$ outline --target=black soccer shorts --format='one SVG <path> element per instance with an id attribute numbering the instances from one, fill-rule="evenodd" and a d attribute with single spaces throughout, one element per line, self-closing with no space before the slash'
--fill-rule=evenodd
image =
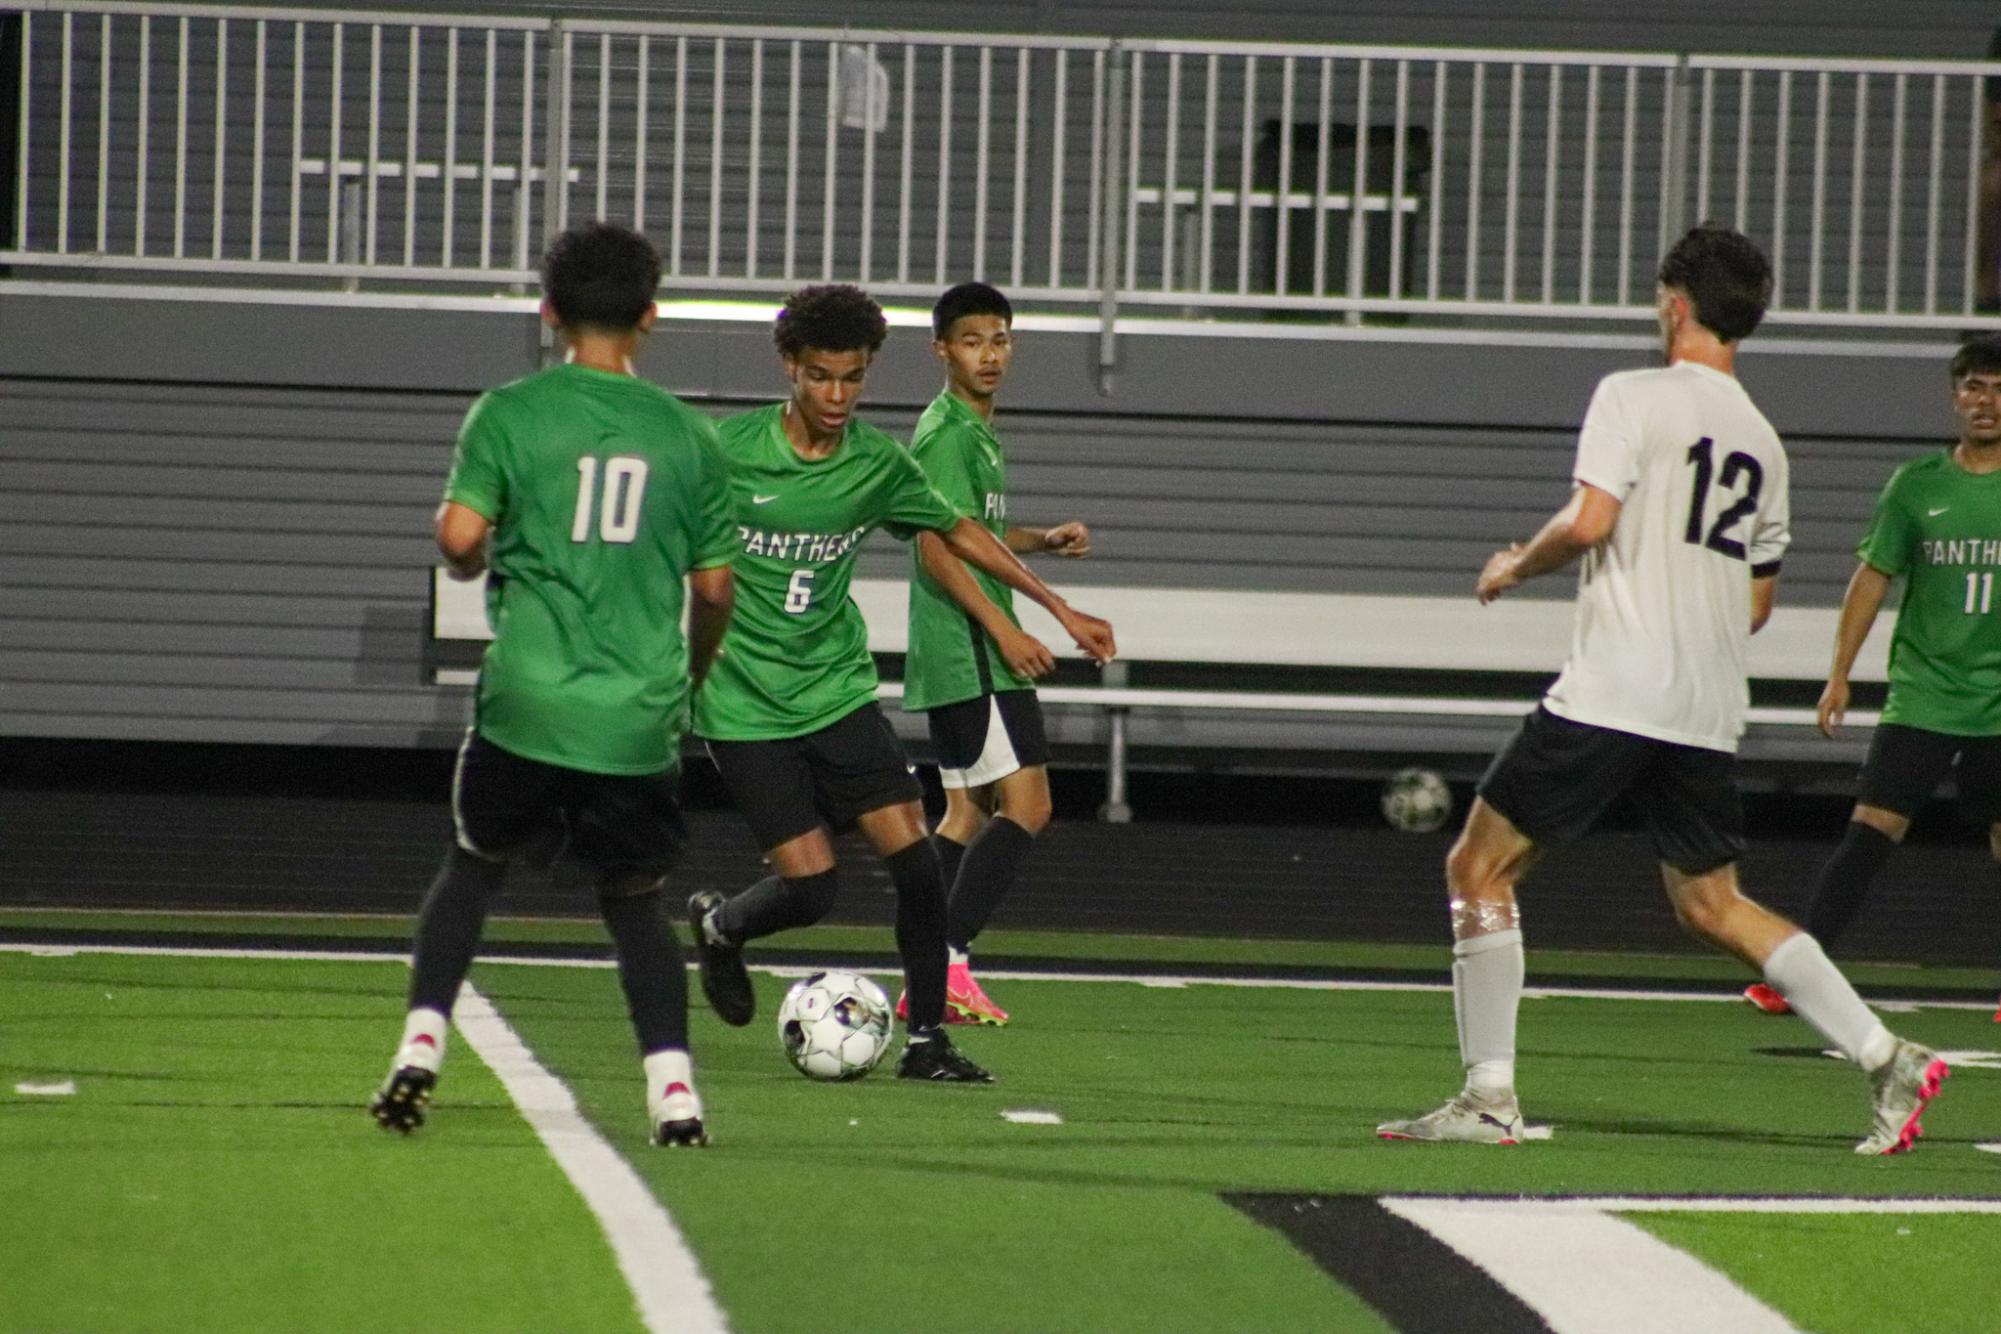
<path id="1" fill-rule="evenodd" d="M 751 741 L 707 739 L 707 748 L 760 850 L 772 849 L 823 824 L 837 834 L 853 826 L 859 816 L 893 805 L 922 800 L 922 788 L 907 757 L 880 708 L 873 701 L 818 730 L 796 738 Z"/>
<path id="2" fill-rule="evenodd" d="M 983 786 L 1024 768 L 1048 764 L 1049 753 L 1042 713 L 1035 691 L 1023 689 L 986 694 L 926 711 L 929 732 L 939 762 L 941 783 L 948 788 L 973 788 Z"/>
<path id="3" fill-rule="evenodd" d="M 1701 875 L 1736 861 L 1746 848 L 1741 803 L 1734 779 L 1734 756 L 1726 752 L 1668 742 L 1565 719 L 1538 705 L 1490 766 L 1477 788 L 1481 798 L 1539 845 L 1571 842 L 1587 833 L 1617 797 L 1630 793 L 1641 813 L 1661 861 L 1688 875 Z"/>
<path id="4" fill-rule="evenodd" d="M 601 879 L 613 873 L 667 874 L 680 860 L 688 839 L 678 800 L 679 769 L 637 776 L 596 774 L 518 756 L 470 730 L 460 749 L 453 779 L 452 805 L 456 842 L 467 851 L 490 860 L 506 860 L 534 846 L 553 844 L 554 853 L 584 864 Z"/>
<path id="5" fill-rule="evenodd" d="M 2001 822 L 2001 736 L 1971 737 L 1941 733 L 1901 724 L 1888 723 L 1877 726 L 1858 781 L 1857 802 L 1911 818 L 1930 798 L 1948 772 L 1954 776 L 1961 810 L 1967 818 L 1986 826 Z"/>

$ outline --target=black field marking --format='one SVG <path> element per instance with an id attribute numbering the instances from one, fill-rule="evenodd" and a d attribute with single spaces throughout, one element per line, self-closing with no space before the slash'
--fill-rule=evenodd
<path id="1" fill-rule="evenodd" d="M 1325 1271 L 1377 1310 L 1401 1334 L 1552 1334 L 1551 1328 L 1535 1311 L 1499 1284 L 1493 1277 L 1422 1228 L 1382 1208 L 1375 1198 L 1366 1196 L 1325 1196 L 1276 1193 L 1226 1193 L 1221 1198 L 1254 1220 L 1281 1233 Z"/>

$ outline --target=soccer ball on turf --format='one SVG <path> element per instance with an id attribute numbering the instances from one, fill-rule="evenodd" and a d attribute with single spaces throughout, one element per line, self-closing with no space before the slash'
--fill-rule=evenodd
<path id="1" fill-rule="evenodd" d="M 1412 767 L 1395 772 L 1383 786 L 1380 802 L 1384 817 L 1392 827 L 1405 832 L 1434 832 L 1444 825 L 1452 813 L 1453 803 L 1450 789 L 1440 775 L 1431 770 Z"/>
<path id="2" fill-rule="evenodd" d="M 892 1021 L 888 998 L 877 984 L 865 976 L 840 970 L 813 973 L 792 986 L 778 1009 L 777 1026 L 782 1047 L 791 1063 L 807 1077 L 825 1080 L 847 1080 L 862 1077 L 880 1062 L 890 1042 Z"/>

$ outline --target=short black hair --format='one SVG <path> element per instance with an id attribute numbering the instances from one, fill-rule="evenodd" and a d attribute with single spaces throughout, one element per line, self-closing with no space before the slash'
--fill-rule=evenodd
<path id="1" fill-rule="evenodd" d="M 1772 294 L 1773 276 L 1769 261 L 1755 243 L 1741 233 L 1719 223 L 1703 223 L 1689 230 L 1669 251 L 1660 264 L 1658 282 L 1686 293 L 1692 302 L 1696 321 L 1726 343 L 1738 342 L 1757 328 Z"/>
<path id="2" fill-rule="evenodd" d="M 541 282 L 544 295 L 563 327 L 592 327 L 614 333 L 635 329 L 655 302 L 661 275 L 660 257 L 651 242 L 637 231 L 610 222 L 590 221 L 568 228 L 550 244 L 541 261 Z"/>
<path id="3" fill-rule="evenodd" d="M 878 303 L 860 288 L 846 283 L 806 286 L 788 295 L 773 330 L 773 341 L 784 358 L 796 360 L 808 349 L 837 352 L 865 350 L 872 356 L 883 346 L 889 326 Z"/>
<path id="4" fill-rule="evenodd" d="M 1955 385 L 1971 373 L 1992 374 L 2001 373 L 2001 334 L 1988 334 L 1970 339 L 1959 348 L 1950 364 L 1951 380 Z"/>
<path id="5" fill-rule="evenodd" d="M 958 319 L 970 316 L 989 315 L 998 317 L 1011 326 L 1014 315 L 1011 305 L 1003 293 L 988 283 L 973 281 L 958 284 L 947 290 L 935 304 L 932 314 L 932 325 L 935 339 L 943 340 Z"/>

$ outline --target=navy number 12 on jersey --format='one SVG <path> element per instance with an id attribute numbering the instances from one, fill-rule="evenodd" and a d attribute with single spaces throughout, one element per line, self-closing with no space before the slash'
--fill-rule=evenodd
<path id="1" fill-rule="evenodd" d="M 1700 545 L 1736 560 L 1748 560 L 1745 542 L 1725 534 L 1755 511 L 1763 481 L 1763 469 L 1755 458 L 1742 452 L 1731 451 L 1725 458 L 1719 472 L 1713 462 L 1714 441 L 1705 436 L 1688 449 L 1687 457 L 1694 470 L 1685 542 Z M 1728 492 L 1742 479 L 1744 491 L 1717 515 L 1705 532 L 1704 525 L 1712 482 Z"/>

